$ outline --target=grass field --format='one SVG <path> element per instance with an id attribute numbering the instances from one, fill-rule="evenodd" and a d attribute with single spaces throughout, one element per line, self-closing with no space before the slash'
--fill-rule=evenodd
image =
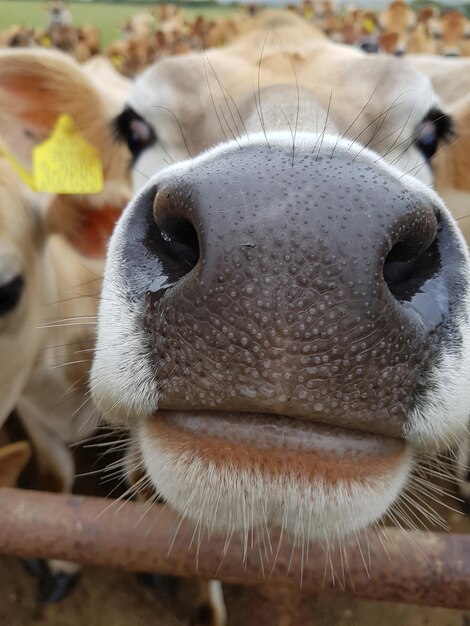
<path id="1" fill-rule="evenodd" d="M 120 27 L 124 20 L 140 10 L 149 10 L 150 6 L 139 6 L 135 4 L 123 4 L 95 3 L 91 4 L 68 2 L 73 17 L 74 25 L 80 25 L 91 22 L 99 27 L 102 33 L 102 45 L 108 45 L 111 41 L 120 37 Z M 20 23 L 38 27 L 44 27 L 46 22 L 45 1 L 0 0 L 0 30 L 4 30 L 11 25 Z M 193 9 L 184 9 L 188 16 L 193 16 L 197 14 L 201 14 L 207 17 L 231 15 L 234 11 L 233 7 L 200 7 Z"/>

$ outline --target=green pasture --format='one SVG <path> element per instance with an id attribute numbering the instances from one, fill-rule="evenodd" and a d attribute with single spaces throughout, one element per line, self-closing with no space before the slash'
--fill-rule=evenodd
<path id="1" fill-rule="evenodd" d="M 74 25 L 81 25 L 87 23 L 94 23 L 101 31 L 103 45 L 108 45 L 111 41 L 120 37 L 120 27 L 124 20 L 139 11 L 151 9 L 150 5 L 126 4 L 120 3 L 113 4 L 96 2 L 92 3 L 76 2 L 69 2 L 68 5 L 71 11 Z M 47 15 L 45 9 L 46 0 L 42 1 L 0 0 L 0 30 L 4 30 L 13 24 L 25 24 L 37 27 L 45 27 Z M 188 16 L 203 15 L 207 17 L 227 16 L 235 12 L 233 7 L 217 6 L 203 7 L 192 7 L 184 9 Z"/>

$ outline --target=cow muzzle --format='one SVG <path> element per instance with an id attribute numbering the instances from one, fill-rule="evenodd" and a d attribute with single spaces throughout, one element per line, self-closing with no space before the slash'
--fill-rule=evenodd
<path id="1" fill-rule="evenodd" d="M 255 498 L 242 506 L 262 507 L 262 515 L 275 524 L 283 514 L 289 520 L 303 504 L 323 530 L 326 518 L 338 518 L 337 533 L 379 517 L 406 483 L 415 444 L 406 437 L 409 418 L 425 400 L 428 379 L 442 355 L 457 307 L 465 257 L 459 235 L 439 202 L 425 187 L 376 162 L 378 156 L 326 141 L 296 150 L 287 142 L 269 141 L 265 144 L 234 146 L 168 171 L 149 184 L 131 209 L 120 236 L 121 278 L 130 299 L 140 303 L 142 332 L 145 336 L 156 410 L 140 422 L 140 439 L 146 465 L 164 497 L 190 515 L 205 508 L 223 525 L 243 525 L 240 497 Z M 342 514 L 327 494 L 341 487 L 345 510 Z M 355 487 L 377 501 L 362 513 L 363 496 L 354 496 Z M 217 506 L 208 492 L 217 493 Z"/>

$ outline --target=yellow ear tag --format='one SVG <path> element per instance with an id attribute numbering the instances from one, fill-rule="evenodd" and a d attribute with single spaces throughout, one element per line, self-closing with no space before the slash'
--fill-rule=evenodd
<path id="1" fill-rule="evenodd" d="M 370 18 L 365 18 L 363 21 L 363 26 L 364 30 L 368 33 L 372 33 L 375 29 L 375 25 L 374 21 Z"/>
<path id="2" fill-rule="evenodd" d="M 118 54 L 113 54 L 111 58 L 113 64 L 117 67 L 121 67 L 123 64 L 123 59 L 122 55 Z"/>
<path id="3" fill-rule="evenodd" d="M 49 36 L 46 35 L 42 37 L 40 41 L 40 45 L 44 47 L 48 47 L 48 48 L 52 47 L 52 42 Z"/>
<path id="4" fill-rule="evenodd" d="M 103 178 L 102 165 L 97 150 L 82 137 L 75 129 L 73 118 L 67 114 L 61 114 L 58 119 L 51 135 L 48 139 L 33 149 L 33 170 L 34 188 L 39 191 L 61 194 L 90 194 L 102 192 L 103 187 Z"/>
<path id="5" fill-rule="evenodd" d="M 103 175 L 101 162 L 97 150 L 82 137 L 75 129 L 73 119 L 69 114 L 62 114 L 58 119 L 50 137 L 42 143 L 33 148 L 32 156 L 33 164 L 33 171 L 29 172 L 16 158 L 11 152 L 0 143 L 0 155 L 5 157 L 19 176 L 33 190 L 61 194 L 90 194 L 102 192 L 103 186 Z"/>

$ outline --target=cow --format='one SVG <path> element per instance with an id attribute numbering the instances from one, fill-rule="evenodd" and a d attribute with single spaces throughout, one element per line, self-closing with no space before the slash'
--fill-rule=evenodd
<path id="1" fill-rule="evenodd" d="M 44 35 L 45 34 L 31 27 L 23 25 L 14 24 L 0 34 L 0 47 L 28 47 L 37 45 Z"/>
<path id="2" fill-rule="evenodd" d="M 395 39 L 393 49 L 387 50 L 399 56 L 405 53 L 409 38 L 417 26 L 417 17 L 415 12 L 407 3 L 402 0 L 394 0 L 387 9 L 383 11 L 379 14 L 378 21 L 381 31 L 382 37 L 394 33 Z"/>
<path id="3" fill-rule="evenodd" d="M 122 28 L 123 34 L 126 40 L 133 35 L 139 35 L 145 37 L 150 37 L 153 33 L 155 29 L 155 19 L 150 12 L 141 11 L 135 14 L 132 18 L 125 21 Z"/>
<path id="4" fill-rule="evenodd" d="M 431 19 L 428 24 L 429 34 L 434 44 L 434 53 L 449 57 L 466 56 L 470 56 L 470 20 L 458 11 L 452 11 L 443 15 L 439 18 Z"/>
<path id="5" fill-rule="evenodd" d="M 424 7 L 415 15 L 412 9 L 404 3 L 400 2 L 393 11 L 393 5 L 390 6 L 389 10 L 382 14 L 382 18 L 386 26 L 383 28 L 378 40 L 378 49 L 384 52 L 400 56 L 405 53 L 426 54 L 433 54 L 435 46 L 429 32 L 429 25 L 433 19 L 437 19 L 439 16 L 438 10 L 433 7 Z"/>
<path id="6" fill-rule="evenodd" d="M 343 17 L 342 24 L 340 23 L 338 28 L 330 34 L 332 39 L 345 44 L 353 45 L 357 45 L 363 50 L 367 52 L 377 52 L 378 48 L 377 41 L 377 30 L 378 26 L 376 13 L 355 8 L 347 11 Z"/>
<path id="7" fill-rule="evenodd" d="M 226 49 L 161 61 L 140 76 L 115 127 L 133 154 L 135 196 L 120 220 L 111 240 L 99 313 L 98 339 L 91 379 L 94 401 L 110 423 L 129 428 L 153 487 L 172 507 L 204 528 L 249 534 L 251 527 L 280 527 L 301 542 L 314 538 L 329 543 L 377 522 L 413 482 L 413 471 L 422 458 L 430 459 L 466 432 L 470 407 L 469 255 L 462 234 L 441 199 L 428 186 L 434 181 L 430 161 L 451 130 L 427 77 L 396 58 L 374 57 L 332 43 L 291 16 L 289 26 L 279 26 L 275 35 L 253 32 Z"/>
<path id="8" fill-rule="evenodd" d="M 46 10 L 48 11 L 47 26 L 48 30 L 52 29 L 56 27 L 65 26 L 70 26 L 72 22 L 72 17 L 70 12 L 67 6 L 63 2 L 59 0 L 55 0 L 46 6 Z"/>
<path id="9" fill-rule="evenodd" d="M 116 145 L 110 123 L 112 116 L 123 104 L 111 91 L 103 93 L 76 62 L 59 52 L 40 50 L 9 51 L 0 52 L 0 134 L 1 140 L 0 179 L 0 347 L 2 354 L 0 369 L 0 425 L 15 411 L 31 443 L 38 468 L 38 486 L 64 492 L 72 490 L 75 472 L 68 444 L 82 440 L 96 429 L 99 415 L 89 396 L 87 382 L 94 339 L 95 319 L 106 245 L 115 222 L 129 198 L 128 158 L 125 151 Z M 92 194 L 61 194 L 32 192 L 20 179 L 17 172 L 31 169 L 33 150 L 51 136 L 59 117 L 64 114 L 71 116 L 80 137 L 93 147 L 103 173 L 103 191 Z M 72 582 L 66 574 L 76 571 L 76 567 L 62 562 L 51 562 L 53 578 L 46 599 L 55 599 Z"/>
<path id="10" fill-rule="evenodd" d="M 101 45 L 100 41 L 101 37 L 99 29 L 93 24 L 88 24 L 81 26 L 78 30 L 78 42 L 73 56 L 80 62 L 84 62 L 100 53 Z"/>
<path id="11" fill-rule="evenodd" d="M 439 18 L 439 11 L 434 7 L 424 7 L 417 13 L 417 23 L 416 27 L 409 37 L 406 50 L 407 54 L 434 54 L 434 41 L 430 35 L 429 26 L 432 20 Z"/>

